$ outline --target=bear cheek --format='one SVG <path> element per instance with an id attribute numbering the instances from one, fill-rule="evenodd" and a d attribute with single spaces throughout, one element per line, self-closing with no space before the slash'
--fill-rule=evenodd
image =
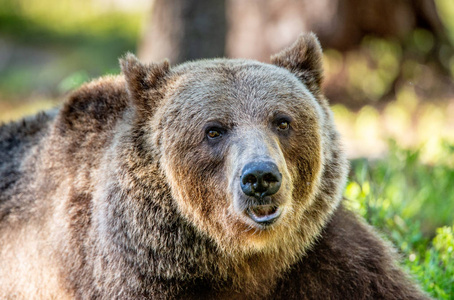
<path id="1" fill-rule="evenodd" d="M 322 159 L 322 149 L 320 135 L 316 133 L 304 136 L 304 142 L 294 146 L 290 152 L 287 157 L 292 157 L 287 161 L 291 165 L 292 173 L 296 183 L 294 186 L 293 197 L 299 203 L 298 206 L 303 209 L 311 205 L 320 184 L 321 179 Z"/>
<path id="2" fill-rule="evenodd" d="M 178 207 L 183 214 L 190 220 L 196 223 L 199 228 L 203 228 L 207 231 L 213 232 L 213 228 L 223 228 L 220 224 L 225 223 L 225 219 L 227 206 L 225 199 L 227 182 L 223 173 L 223 165 L 221 160 L 214 161 L 210 155 L 201 149 L 183 144 L 180 139 L 180 143 L 170 143 L 165 147 L 167 150 L 163 155 L 162 160 L 166 175 L 171 185 L 172 195 L 176 201 Z"/>

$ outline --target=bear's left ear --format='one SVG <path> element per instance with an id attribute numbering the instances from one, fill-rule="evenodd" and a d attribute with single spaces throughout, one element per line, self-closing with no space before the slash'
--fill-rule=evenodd
<path id="1" fill-rule="evenodd" d="M 301 34 L 297 40 L 293 45 L 277 54 L 273 55 L 271 58 L 271 62 L 277 66 L 282 67 L 287 69 L 299 78 L 304 83 L 305 83 L 311 92 L 316 93 L 320 92 L 321 85 L 323 80 L 322 49 L 318 40 L 314 33 Z"/>
<path id="2" fill-rule="evenodd" d="M 142 64 L 132 53 L 127 53 L 125 57 L 120 60 L 121 70 L 125 77 L 128 91 L 129 91 L 132 103 L 134 104 L 139 111 L 143 111 L 152 114 L 162 97 L 162 88 L 165 84 L 166 78 L 170 70 L 169 62 L 166 60 L 160 63 Z"/>

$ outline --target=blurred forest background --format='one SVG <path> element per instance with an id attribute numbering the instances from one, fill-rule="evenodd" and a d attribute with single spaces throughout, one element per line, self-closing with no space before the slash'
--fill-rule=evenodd
<path id="1" fill-rule="evenodd" d="M 128 51 L 137 53 L 143 61 L 157 61 L 168 57 L 174 65 L 186 60 L 220 56 L 250 58 L 268 62 L 270 55 L 291 44 L 302 31 L 313 31 L 318 35 L 325 52 L 325 92 L 329 98 L 352 165 L 352 169 L 345 194 L 347 205 L 363 216 L 396 246 L 402 256 L 402 264 L 422 285 L 436 299 L 454 299 L 454 84 L 454 0 L 205 0 L 39 0 L 0 0 L 0 122 L 7 122 L 58 105 L 70 91 L 87 81 L 102 75 L 119 73 L 118 58 Z"/>

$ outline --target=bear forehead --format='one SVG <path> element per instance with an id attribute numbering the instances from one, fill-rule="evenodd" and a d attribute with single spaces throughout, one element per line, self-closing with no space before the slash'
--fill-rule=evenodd
<path id="1" fill-rule="evenodd" d="M 247 60 L 225 59 L 216 59 L 199 62 L 190 62 L 176 67 L 173 71 L 174 79 L 170 85 L 167 96 L 168 100 L 167 104 L 169 108 L 182 112 L 188 110 L 193 111 L 204 111 L 214 108 L 217 113 L 227 112 L 241 112 L 249 114 L 272 113 L 276 111 L 300 112 L 305 107 L 312 111 L 317 105 L 315 98 L 301 81 L 287 70 L 276 66 Z"/>

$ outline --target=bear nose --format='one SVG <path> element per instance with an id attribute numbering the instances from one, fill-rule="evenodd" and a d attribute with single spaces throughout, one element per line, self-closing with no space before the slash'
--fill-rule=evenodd
<path id="1" fill-rule="evenodd" d="M 282 176 L 279 172 L 278 167 L 272 162 L 251 162 L 246 165 L 243 169 L 241 177 L 241 186 L 243 193 L 249 196 L 252 196 L 260 200 L 264 197 L 275 194 L 279 189 L 281 185 Z"/>

